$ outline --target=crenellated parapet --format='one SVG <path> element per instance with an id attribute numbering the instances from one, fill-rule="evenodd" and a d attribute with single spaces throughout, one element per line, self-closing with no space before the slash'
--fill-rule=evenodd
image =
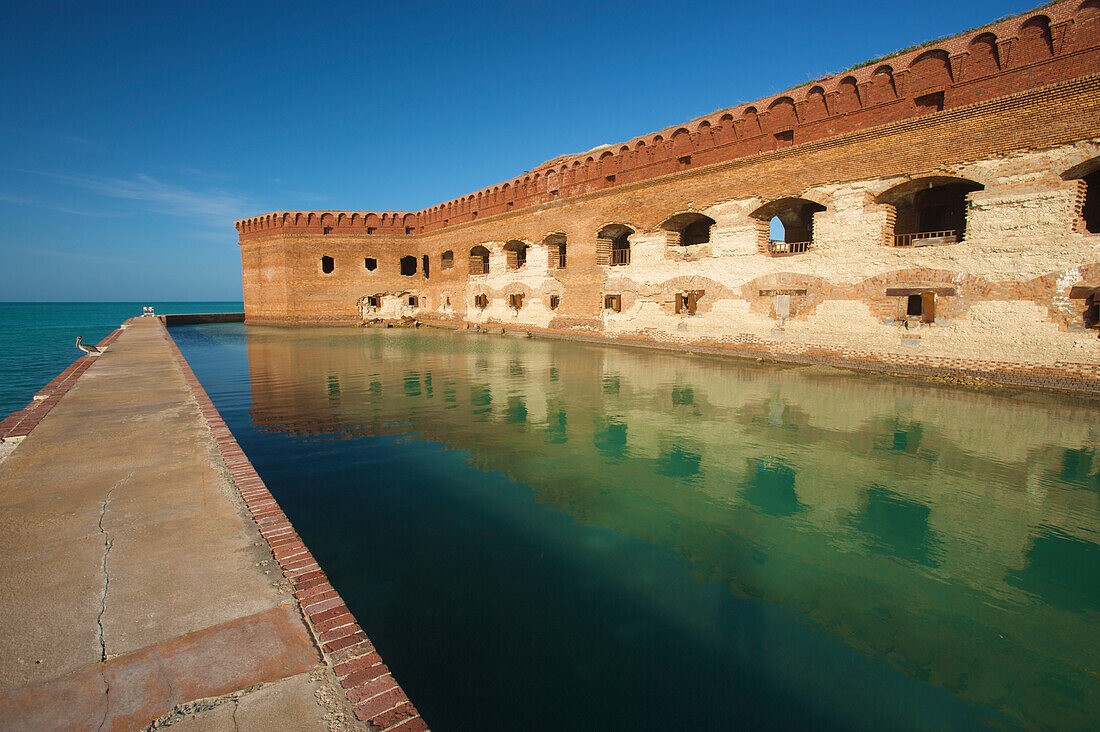
<path id="1" fill-rule="evenodd" d="M 276 234 L 324 235 L 328 234 L 359 235 L 375 234 L 393 236 L 418 234 L 417 214 L 403 211 L 374 212 L 360 211 L 281 211 L 242 219 L 234 224 L 241 241 Z"/>
<path id="2" fill-rule="evenodd" d="M 602 146 L 582 154 L 557 157 L 516 178 L 416 212 L 358 212 L 336 211 L 278 212 L 237 221 L 240 240 L 280 233 L 322 234 L 327 233 L 412 235 L 641 181 L 851 133 L 1001 97 L 1093 73 L 1100 67 L 1100 0 L 1064 0 L 948 38 L 935 41 L 834 74 L 756 101 L 723 110 L 618 144 Z"/>
<path id="3" fill-rule="evenodd" d="M 581 154 L 558 157 L 519 177 L 417 212 L 420 225 L 426 231 L 635 182 L 960 107 L 1095 72 L 1099 66 L 1096 49 L 1100 46 L 1100 0 L 1065 0 L 949 38 L 931 42 L 753 102 L 726 109 L 619 144 L 603 146 Z"/>

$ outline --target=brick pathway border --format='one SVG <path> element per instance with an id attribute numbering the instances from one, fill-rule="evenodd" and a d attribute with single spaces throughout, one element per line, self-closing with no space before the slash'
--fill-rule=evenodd
<path id="1" fill-rule="evenodd" d="M 303 615 L 326 662 L 335 672 L 357 717 L 374 729 L 395 732 L 425 732 L 429 729 L 312 555 L 259 476 L 228 428 L 163 323 L 158 319 L 187 382 L 214 437 L 234 483 L 285 576 L 291 583 Z"/>
<path id="2" fill-rule="evenodd" d="M 67 368 L 36 393 L 32 400 L 26 407 L 11 414 L 0 422 L 0 440 L 12 437 L 26 437 L 72 387 L 83 373 L 88 369 L 98 356 L 85 355 L 78 358 Z M 114 342 L 123 330 L 119 328 L 114 330 L 96 345 L 102 349 Z"/>

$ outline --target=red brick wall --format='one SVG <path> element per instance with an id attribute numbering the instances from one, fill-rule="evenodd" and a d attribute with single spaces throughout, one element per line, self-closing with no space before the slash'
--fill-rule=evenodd
<path id="1" fill-rule="evenodd" d="M 1087 278 L 1100 278 L 1100 257 L 1082 259 L 1089 234 L 1077 234 L 1081 193 L 1066 193 L 1066 231 L 1053 236 L 1060 242 L 1073 235 L 1076 260 L 1051 261 L 1041 276 L 987 276 L 962 266 L 951 271 L 920 266 L 918 256 L 890 272 L 874 271 L 842 282 L 819 273 L 801 274 L 797 259 L 779 259 L 769 275 L 738 280 L 735 270 L 724 273 L 724 285 L 699 273 L 673 278 L 672 262 L 715 262 L 710 248 L 723 245 L 722 236 L 688 253 L 669 247 L 669 278 L 656 293 L 652 283 L 630 281 L 626 268 L 597 265 L 597 233 L 608 224 L 626 224 L 640 237 L 666 233 L 659 226 L 674 214 L 745 202 L 752 206 L 855 182 L 867 183 L 866 217 L 891 215 L 873 196 L 904 177 L 955 175 L 960 166 L 999 166 L 981 193 L 1012 197 L 1014 175 L 1056 198 L 1080 182 L 1063 180 L 1059 154 L 1050 155 L 1050 169 L 1034 170 L 1012 161 L 1029 151 L 1077 150 L 1078 156 L 1100 154 L 1100 9 L 1064 2 L 899 55 L 767 99 L 579 158 L 563 158 L 540 166 L 528 176 L 419 212 L 281 212 L 238 221 L 247 316 L 250 321 L 360 323 L 360 305 L 368 296 L 382 295 L 391 303 L 417 296 L 420 308 L 400 312 L 435 321 L 483 320 L 573 334 L 603 332 L 603 294 L 622 293 L 624 310 L 647 297 L 672 314 L 675 290 L 705 290 L 699 314 L 709 313 L 717 296 L 748 301 L 751 312 L 770 314 L 775 298 L 760 296 L 759 290 L 806 289 L 793 298 L 795 319 L 808 317 L 825 300 L 863 301 L 876 319 L 897 316 L 899 300 L 885 295 L 886 288 L 914 284 L 954 288 L 954 294 L 936 297 L 937 318 L 964 318 L 974 302 L 993 300 L 1031 301 L 1049 309 L 1049 320 L 1065 328 L 1076 318 L 1057 271 L 1076 268 Z M 499 278 L 504 259 L 495 259 L 492 276 L 469 275 L 470 249 L 486 243 L 499 255 L 500 244 L 513 239 L 532 244 L 531 257 L 546 257 L 548 236 L 566 236 L 567 268 L 547 270 L 546 276 Z M 513 293 L 524 293 L 524 308 L 559 294 L 560 306 L 540 323 L 473 308 L 473 296 L 484 293 L 497 305 Z M 719 228 L 759 223 L 741 214 L 715 215 Z M 401 276 L 398 261 L 407 255 L 417 258 L 417 274 Z M 870 247 L 892 244 L 890 221 Z M 454 268 L 441 268 L 443 252 L 454 252 Z M 333 257 L 334 271 L 323 273 L 320 258 Z M 367 256 L 379 261 L 374 272 L 363 267 Z M 422 257 L 430 258 L 430 277 L 422 273 Z M 1051 249 L 1047 242 L 1036 240 L 1028 246 Z"/>
<path id="2" fill-rule="evenodd" d="M 795 145 L 928 114 L 929 109 L 915 101 L 942 92 L 944 109 L 952 109 L 1092 73 L 1100 67 L 1100 11 L 1088 3 L 1066 0 L 953 37 L 884 59 L 739 107 L 718 111 L 678 127 L 611 146 L 606 151 L 562 158 L 543 164 L 521 177 L 418 212 L 281 212 L 242 220 L 238 224 L 241 240 L 270 234 L 273 229 L 319 234 L 327 227 L 337 231 L 405 234 L 435 231 L 460 223 L 668 174 L 683 169 L 682 159 L 690 157 L 690 168 L 730 160 L 782 147 L 786 143 L 775 136 L 792 130 Z"/>

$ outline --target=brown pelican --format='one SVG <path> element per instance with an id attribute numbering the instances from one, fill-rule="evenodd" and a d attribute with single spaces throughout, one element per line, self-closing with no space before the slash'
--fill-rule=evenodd
<path id="1" fill-rule="evenodd" d="M 76 339 L 75 346 L 80 350 L 89 355 L 98 355 L 102 353 L 100 349 L 94 346 L 87 345 L 82 342 L 82 336 L 78 336 Z"/>

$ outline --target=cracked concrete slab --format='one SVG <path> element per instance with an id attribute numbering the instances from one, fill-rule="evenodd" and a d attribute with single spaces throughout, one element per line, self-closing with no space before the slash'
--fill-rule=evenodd
<path id="1" fill-rule="evenodd" d="M 98 359 L 33 431 L 0 464 L 0 648 L 0 715 L 5 729 L 90 728 L 138 728 L 195 699 L 238 693 L 260 684 L 275 685 L 245 705 L 247 718 L 275 719 L 282 713 L 281 728 L 329 728 L 325 707 L 311 685 L 335 687 L 335 678 L 277 685 L 283 679 L 327 671 L 279 571 L 234 486 L 159 323 L 138 320 Z"/>
<path id="2" fill-rule="evenodd" d="M 99 613 L 97 617 L 98 634 L 101 652 L 101 661 L 107 661 L 108 655 L 103 625 L 103 617 L 106 611 L 107 598 L 110 588 L 110 575 L 108 565 L 112 542 L 110 535 L 104 530 L 103 521 L 109 506 L 112 493 L 134 475 L 132 469 L 128 475 L 121 479 L 108 490 L 103 502 L 98 527 L 104 539 L 104 550 L 102 568 L 104 579 L 104 584 Z"/>
<path id="3" fill-rule="evenodd" d="M 173 732 L 200 732 L 230 729 L 240 732 L 262 732 L 284 728 L 286 720 L 293 719 L 311 729 L 325 729 L 335 732 L 360 729 L 346 700 L 330 700 L 326 694 L 326 680 L 321 671 L 299 675 L 256 687 L 227 697 L 208 700 L 204 704 L 178 710 L 158 721 L 156 729 L 171 728 Z"/>

